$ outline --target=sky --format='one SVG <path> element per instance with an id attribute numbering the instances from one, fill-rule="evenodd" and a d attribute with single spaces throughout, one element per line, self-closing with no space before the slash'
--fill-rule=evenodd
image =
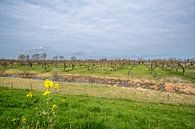
<path id="1" fill-rule="evenodd" d="M 195 57 L 195 0 L 0 0 L 0 58 L 17 58 L 19 54 L 30 54 L 46 52 L 49 58 L 56 55 L 61 55 L 68 59 L 72 56 L 83 59 L 95 58 L 167 58 L 171 57 L 182 58 L 191 58 Z"/>

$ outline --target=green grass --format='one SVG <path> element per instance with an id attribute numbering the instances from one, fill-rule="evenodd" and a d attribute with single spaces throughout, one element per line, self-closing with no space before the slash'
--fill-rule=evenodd
<path id="1" fill-rule="evenodd" d="M 125 66 L 114 71 L 111 71 L 109 67 L 105 65 L 101 65 L 103 69 L 99 70 L 95 69 L 91 71 L 89 71 L 83 66 L 75 66 L 75 67 L 72 71 L 71 67 L 66 68 L 66 72 L 63 71 L 63 64 L 59 64 L 57 70 L 59 73 L 70 74 L 75 74 L 86 75 L 97 76 L 116 77 L 124 77 L 128 78 L 133 77 L 144 78 L 151 79 L 166 78 L 173 77 L 177 77 L 181 79 L 190 81 L 195 82 L 195 71 L 191 70 L 186 70 L 186 74 L 184 77 L 182 74 L 182 70 L 180 69 L 176 72 L 167 69 L 163 69 L 159 67 L 155 70 L 155 74 L 151 74 L 149 69 L 148 69 L 146 65 L 136 65 L 128 75 L 128 70 L 132 67 L 129 65 L 125 65 Z M 45 73 L 45 71 L 44 66 L 33 65 L 33 67 L 31 68 L 26 68 L 25 66 L 19 67 L 20 66 L 13 64 L 15 65 L 10 65 L 6 68 L 5 68 L 2 66 L 0 66 L 0 69 L 9 70 L 20 70 L 20 72 L 24 72 L 25 71 L 27 72 L 42 73 L 40 74 Z M 53 71 L 54 67 L 54 65 L 50 65 L 49 69 L 46 71 L 47 73 L 51 73 Z M 18 72 L 14 72 L 12 73 L 16 73 Z"/>
<path id="2" fill-rule="evenodd" d="M 185 129 L 190 128 L 192 129 L 195 128 L 195 105 L 175 104 L 163 104 L 152 102 L 142 102 L 134 100 L 118 99 L 114 99 L 91 97 L 79 95 L 80 96 L 72 95 L 58 95 L 55 99 L 54 103 L 58 104 L 59 112 L 57 118 L 56 128 L 89 129 L 133 129 L 156 128 L 160 129 L 165 128 L 170 129 L 181 128 Z M 4 88 L 0 88 L 0 128 L 22 128 L 15 125 L 13 125 L 11 121 L 14 116 L 19 117 L 23 116 L 27 117 L 27 121 L 31 126 L 35 125 L 37 119 L 40 121 L 42 126 L 45 127 L 46 125 L 42 122 L 45 117 L 36 117 L 34 108 L 40 104 L 44 104 L 45 103 L 41 92 L 34 92 L 36 100 L 35 103 L 31 104 L 29 98 L 26 97 L 26 90 L 20 90 Z"/>

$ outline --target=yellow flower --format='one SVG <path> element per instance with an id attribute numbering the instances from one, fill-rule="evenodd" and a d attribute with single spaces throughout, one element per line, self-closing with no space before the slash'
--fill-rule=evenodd
<path id="1" fill-rule="evenodd" d="M 45 96 L 50 94 L 51 92 L 47 90 L 48 91 L 46 91 L 42 94 L 45 95 Z"/>
<path id="2" fill-rule="evenodd" d="M 59 89 L 59 86 L 57 82 L 54 87 L 56 90 Z"/>
<path id="3" fill-rule="evenodd" d="M 23 116 L 22 115 L 21 122 L 24 124 L 26 124 L 26 120 L 27 121 L 25 117 Z"/>
<path id="4" fill-rule="evenodd" d="M 52 110 L 53 110 L 57 109 L 57 105 L 53 104 L 55 105 L 52 105 Z"/>
<path id="5" fill-rule="evenodd" d="M 53 82 L 47 79 L 45 81 L 45 87 L 47 88 L 51 88 L 53 86 Z"/>
<path id="6" fill-rule="evenodd" d="M 32 93 L 30 92 L 27 93 L 29 94 L 25 95 L 28 97 L 32 97 Z"/>

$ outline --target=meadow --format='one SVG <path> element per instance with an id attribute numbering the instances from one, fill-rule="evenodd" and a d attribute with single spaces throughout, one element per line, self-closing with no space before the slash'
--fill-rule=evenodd
<path id="1" fill-rule="evenodd" d="M 69 128 L 80 129 L 110 129 L 153 128 L 194 128 L 195 126 L 194 122 L 195 118 L 195 96 L 182 94 L 170 93 L 168 94 L 165 92 L 143 89 L 126 88 L 84 83 L 85 84 L 75 83 L 70 83 L 60 82 L 58 93 L 53 102 L 58 105 L 59 111 L 57 115 L 55 127 L 53 128 L 64 128 L 71 129 Z M 40 80 L 0 77 L 0 115 L 1 113 L 0 122 L 1 120 L 0 128 L 22 128 L 20 120 L 21 117 L 25 116 L 26 120 L 25 124 L 31 127 L 35 127 L 37 120 L 40 121 L 41 128 L 47 128 L 47 124 L 43 122 L 46 118 L 42 116 L 40 117 L 35 115 L 36 113 L 35 108 L 39 105 L 46 104 L 43 94 L 44 90 L 44 81 Z M 32 91 L 33 95 L 35 96 L 33 102 L 26 95 L 28 91 Z"/>
<path id="2" fill-rule="evenodd" d="M 161 67 L 161 64 L 154 68 L 146 64 L 120 64 L 101 63 L 97 64 L 79 63 L 72 64 L 72 62 L 69 62 L 66 67 L 62 62 L 49 62 L 47 68 L 44 63 L 39 65 L 36 61 L 32 66 L 19 63 L 11 63 L 8 65 L 0 65 L 0 128 L 4 129 L 5 128 L 48 128 L 50 129 L 54 128 L 59 129 L 63 128 L 72 129 L 151 129 L 155 128 L 162 129 L 166 129 L 179 128 L 177 129 L 195 128 L 195 90 L 194 81 L 195 72 L 193 67 L 187 68 L 184 76 L 180 67 Z M 45 88 L 45 79 L 53 79 L 52 85 L 57 83 L 60 87 L 57 91 L 49 87 Z M 99 83 L 89 79 L 86 81 L 90 77 L 94 77 L 91 79 L 106 79 Z M 129 85 L 118 85 L 121 83 L 112 83 L 117 80 L 122 83 L 128 81 Z M 37 109 L 43 110 L 43 114 L 37 113 Z M 50 121 L 51 117 L 47 114 L 53 115 L 55 118 Z M 58 107 L 56 111 L 52 110 L 54 106 Z M 74 78 L 78 76 L 80 80 Z"/>
<path id="3" fill-rule="evenodd" d="M 92 97 L 81 95 L 57 95 L 54 102 L 58 105 L 59 111 L 57 116 L 57 120 L 55 128 L 61 128 L 88 129 L 130 129 L 157 128 L 161 129 L 166 128 L 184 128 L 182 129 L 191 128 L 195 128 L 195 105 L 177 104 L 170 104 L 154 102 L 149 102 L 139 101 L 128 99 L 107 98 L 103 97 Z M 37 91 L 34 92 L 36 99 L 35 103 L 30 103 L 28 99 L 32 99 L 26 97 L 26 91 L 24 90 L 4 88 L 0 88 L 0 128 L 22 128 L 19 122 L 12 123 L 13 118 L 21 118 L 22 116 L 26 116 L 26 124 L 30 125 L 31 127 L 35 127 L 37 119 L 39 120 L 43 129 L 47 127 L 42 121 L 46 118 L 42 117 L 38 117 L 34 115 L 36 113 L 34 109 L 37 105 L 45 103 L 43 97 L 42 93 Z"/>

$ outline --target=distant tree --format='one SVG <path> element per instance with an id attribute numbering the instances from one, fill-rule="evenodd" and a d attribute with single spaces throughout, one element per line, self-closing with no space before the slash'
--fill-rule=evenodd
<path id="1" fill-rule="evenodd" d="M 64 56 L 59 56 L 59 60 L 64 60 Z"/>
<path id="2" fill-rule="evenodd" d="M 76 58 L 77 57 L 73 56 L 72 55 L 71 60 L 76 60 Z"/>
<path id="3" fill-rule="evenodd" d="M 68 66 L 65 60 L 64 63 L 64 71 L 65 73 L 66 69 Z"/>
<path id="4" fill-rule="evenodd" d="M 155 77 L 156 74 L 156 70 L 159 65 L 159 62 L 156 60 L 148 60 L 149 67 L 150 73 L 154 75 Z"/>
<path id="5" fill-rule="evenodd" d="M 73 62 L 71 62 L 71 69 L 73 70 L 75 67 L 75 63 Z"/>
<path id="6" fill-rule="evenodd" d="M 22 54 L 21 53 L 18 57 L 18 59 L 22 61 L 26 60 L 26 55 Z"/>
<path id="7" fill-rule="evenodd" d="M 36 53 L 37 54 L 32 55 L 32 59 L 35 60 L 40 60 L 40 54 Z"/>
<path id="8" fill-rule="evenodd" d="M 41 55 L 41 59 L 45 60 L 47 56 L 47 54 L 46 53 L 42 53 Z"/>
<path id="9" fill-rule="evenodd" d="M 57 55 L 53 57 L 54 58 L 52 59 L 57 61 L 59 57 Z"/>
<path id="10" fill-rule="evenodd" d="M 190 62 L 190 59 L 188 59 L 181 61 L 177 61 L 178 66 L 182 69 L 182 73 L 184 77 L 185 75 L 186 68 L 188 68 L 192 65 L 194 64 Z"/>
<path id="11" fill-rule="evenodd" d="M 73 70 L 74 69 L 76 64 L 75 65 L 76 58 L 77 57 L 73 56 L 71 58 L 72 62 L 71 60 L 71 69 Z"/>
<path id="12" fill-rule="evenodd" d="M 28 60 L 30 60 L 30 56 L 28 55 L 26 55 L 26 60 L 30 61 Z"/>

